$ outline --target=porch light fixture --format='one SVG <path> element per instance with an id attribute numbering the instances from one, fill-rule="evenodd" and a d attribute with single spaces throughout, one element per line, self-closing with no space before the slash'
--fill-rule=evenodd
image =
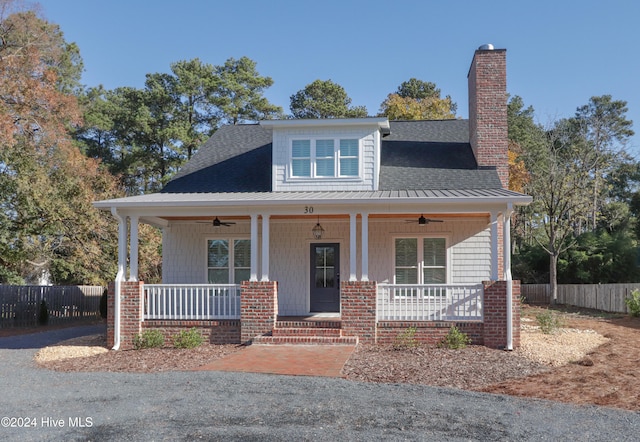
<path id="1" fill-rule="evenodd" d="M 319 222 L 319 218 L 318 216 L 318 221 L 316 225 L 312 228 L 312 231 L 313 235 L 316 240 L 321 239 L 324 232 L 324 230 L 321 226 Z"/>

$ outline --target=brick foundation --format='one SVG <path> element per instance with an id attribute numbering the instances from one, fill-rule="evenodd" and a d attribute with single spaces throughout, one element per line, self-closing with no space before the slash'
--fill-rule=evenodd
<path id="1" fill-rule="evenodd" d="M 113 348 L 115 339 L 114 333 L 115 315 L 115 283 L 111 282 L 108 286 L 107 303 L 107 330 L 106 334 L 107 338 L 107 346 L 109 349 Z"/>
<path id="2" fill-rule="evenodd" d="M 120 350 L 133 349 L 133 342 L 136 336 L 144 330 L 156 329 L 162 332 L 167 343 L 170 343 L 174 336 L 183 330 L 187 330 L 196 327 L 207 341 L 213 344 L 237 344 L 249 341 L 254 337 L 271 331 L 274 327 L 277 316 L 277 282 L 251 282 L 242 284 L 241 309 L 241 320 L 153 320 L 143 321 L 144 295 L 143 282 L 121 282 Z M 115 345 L 115 283 L 110 283 L 108 290 L 107 303 L 108 307 L 107 320 L 107 344 L 110 349 Z"/>
<path id="3" fill-rule="evenodd" d="M 491 282 L 483 282 L 484 288 L 484 345 L 491 348 L 505 348 L 507 344 L 507 333 L 506 328 L 507 324 L 506 293 L 506 281 L 495 281 Z M 520 346 L 520 281 L 513 281 L 512 286 L 513 318 L 512 316 L 513 330 L 513 345 L 515 349 Z"/>
<path id="4" fill-rule="evenodd" d="M 377 327 L 377 344 L 392 345 L 397 342 L 398 338 L 409 329 L 414 326 L 416 330 L 414 339 L 421 344 L 434 346 L 441 342 L 448 333 L 451 326 L 455 326 L 470 337 L 473 345 L 483 345 L 483 322 L 468 322 L 464 323 L 450 322 L 420 321 L 380 321 Z"/>
<path id="5" fill-rule="evenodd" d="M 513 315 L 512 319 L 513 327 L 513 337 L 512 335 L 514 349 L 519 348 L 521 343 L 521 298 L 521 286 L 520 288 L 521 280 L 513 280 L 512 283 L 512 307 Z"/>
<path id="6" fill-rule="evenodd" d="M 417 321 L 382 321 L 376 324 L 376 308 L 377 286 L 376 282 L 343 282 L 341 286 L 341 313 L 343 336 L 358 336 L 361 343 L 394 344 L 399 336 L 411 327 L 416 327 L 415 340 L 425 345 L 436 345 L 446 336 L 452 326 L 467 334 L 475 345 L 485 345 L 492 348 L 505 348 L 507 344 L 506 319 L 506 281 L 484 282 L 484 321 L 461 322 Z M 513 281 L 512 301 L 513 305 L 513 345 L 516 349 L 520 344 L 520 281 Z"/>
<path id="7" fill-rule="evenodd" d="M 358 336 L 361 343 L 375 343 L 376 339 L 376 308 L 377 286 L 377 282 L 359 281 L 347 281 L 341 283 L 341 312 L 342 330 L 344 336 Z"/>
<path id="8" fill-rule="evenodd" d="M 184 330 L 197 329 L 206 342 L 213 344 L 240 344 L 241 340 L 241 330 L 240 321 L 236 320 L 189 320 L 185 321 L 177 320 L 147 320 L 142 323 L 142 330 L 159 330 L 164 335 L 166 345 L 170 345 L 177 334 Z"/>
<path id="9" fill-rule="evenodd" d="M 143 315 L 143 282 L 132 282 L 124 281 L 121 283 L 120 310 L 120 349 L 125 350 L 132 349 L 134 337 L 141 332 L 141 326 Z M 110 349 L 115 343 L 115 283 L 109 283 L 107 303 L 108 307 L 107 322 L 107 344 Z"/>
<path id="10" fill-rule="evenodd" d="M 382 321 L 376 324 L 377 282 L 355 282 L 341 282 L 341 321 L 342 337 L 358 337 L 360 343 L 394 344 L 399 336 L 411 327 L 416 327 L 415 340 L 426 345 L 435 345 L 445 337 L 451 326 L 455 326 L 471 338 L 473 344 L 496 348 L 505 348 L 507 344 L 506 327 L 506 281 L 484 282 L 484 322 Z M 121 325 L 120 350 L 132 349 L 134 337 L 144 330 L 154 329 L 161 330 L 168 344 L 179 331 L 197 328 L 208 343 L 217 344 L 236 344 L 249 342 L 255 337 L 271 332 L 275 327 L 278 313 L 277 282 L 244 282 L 241 287 L 241 320 L 153 320 L 143 321 L 143 282 L 123 282 L 121 286 Z M 520 347 L 520 281 L 513 281 L 512 301 L 513 305 L 513 348 Z M 107 341 L 109 348 L 113 347 L 115 336 L 114 330 L 115 286 L 111 283 L 108 290 Z"/>
<path id="11" fill-rule="evenodd" d="M 241 342 L 244 343 L 250 342 L 253 338 L 272 331 L 276 323 L 278 312 L 277 282 L 273 281 L 268 281 L 264 282 L 242 282 L 241 287 Z"/>

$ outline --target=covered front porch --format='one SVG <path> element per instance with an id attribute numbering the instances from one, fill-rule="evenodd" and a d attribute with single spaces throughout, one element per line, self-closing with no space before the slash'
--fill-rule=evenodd
<path id="1" fill-rule="evenodd" d="M 424 192 L 333 192 L 306 194 L 302 192 L 261 195 L 243 194 L 242 205 L 238 196 L 225 194 L 183 196 L 170 204 L 155 198 L 175 199 L 174 195 L 150 195 L 117 200 L 117 206 L 103 201 L 119 222 L 119 270 L 114 286 L 114 348 L 121 340 L 124 288 L 134 284 L 140 292 L 134 317 L 140 323 L 136 330 L 152 327 L 169 329 L 174 326 L 217 326 L 234 327 L 233 340 L 244 342 L 272 332 L 279 316 L 301 316 L 323 312 L 334 312 L 339 318 L 342 336 L 358 336 L 362 342 L 388 342 L 404 328 L 417 325 L 446 332 L 453 323 L 470 331 L 475 343 L 486 343 L 484 327 L 490 319 L 486 287 L 503 280 L 500 301 L 504 318 L 501 322 L 505 337 L 497 346 L 514 347 L 513 331 L 514 293 L 510 272 L 510 219 L 513 206 L 522 196 L 503 189 L 482 192 L 439 192 L 432 195 Z M 144 284 L 138 281 L 138 225 L 142 221 L 163 229 L 163 284 Z M 248 317 L 251 312 L 265 315 L 256 320 Z"/>
<path id="2" fill-rule="evenodd" d="M 108 340 L 119 348 L 131 348 L 134 336 L 145 330 L 154 329 L 164 332 L 167 338 L 186 328 L 198 328 L 210 343 L 329 344 L 377 343 L 393 344 L 399 335 L 411 328 L 417 341 L 435 345 L 445 336 L 452 325 L 470 335 L 474 344 L 505 349 L 510 338 L 516 348 L 519 343 L 519 328 L 513 328 L 509 337 L 507 302 L 507 281 L 487 282 L 477 286 L 414 286 L 378 284 L 374 282 L 341 282 L 341 302 L 340 313 L 306 315 L 305 317 L 288 317 L 278 314 L 278 291 L 276 282 L 245 282 L 239 286 L 193 285 L 146 285 L 140 281 L 121 282 L 121 313 L 119 318 L 114 318 L 115 286 L 110 286 L 109 301 Z M 511 320 L 519 324 L 519 284 L 516 280 L 512 285 L 511 303 L 515 313 Z M 121 335 L 117 336 L 116 327 L 120 327 Z"/>

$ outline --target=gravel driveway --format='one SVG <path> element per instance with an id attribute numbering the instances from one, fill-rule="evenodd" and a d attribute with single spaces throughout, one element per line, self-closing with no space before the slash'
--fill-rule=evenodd
<path id="1" fill-rule="evenodd" d="M 117 373 L 58 373 L 37 368 L 32 361 L 36 349 L 60 340 L 95 332 L 90 326 L 0 339 L 0 439 L 20 441 L 41 440 L 218 440 L 227 439 L 258 440 L 523 440 L 636 440 L 640 427 L 640 413 L 589 406 L 573 406 L 550 402 L 414 385 L 356 383 L 339 379 L 214 372 L 169 372 L 149 374 Z"/>

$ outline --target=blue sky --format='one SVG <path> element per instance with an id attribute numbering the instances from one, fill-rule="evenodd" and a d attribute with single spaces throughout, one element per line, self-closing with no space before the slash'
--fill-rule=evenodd
<path id="1" fill-rule="evenodd" d="M 377 113 L 380 103 L 404 81 L 412 77 L 436 83 L 444 95 L 450 95 L 458 105 L 458 116 L 468 118 L 466 77 L 474 50 L 485 42 L 507 50 L 508 93 L 522 96 L 525 104 L 534 106 L 538 122 L 545 124 L 557 118 L 570 116 L 592 96 L 607 94 L 628 102 L 628 118 L 634 120 L 637 134 L 631 142 L 632 153 L 640 153 L 640 33 L 637 27 L 640 20 L 640 2 L 632 0 L 584 1 L 440 1 L 261 0 L 210 1 L 202 0 L 40 0 L 45 19 L 60 25 L 66 39 L 79 45 L 85 65 L 83 83 L 89 86 L 103 85 L 109 89 L 124 86 L 143 87 L 146 73 L 169 72 L 171 62 L 196 58 L 215 65 L 223 64 L 228 58 L 247 56 L 255 61 L 260 74 L 272 77 L 275 83 L 264 95 L 289 113 L 290 96 L 316 79 L 331 80 L 343 86 L 355 105 L 365 105 L 371 115 Z"/>

